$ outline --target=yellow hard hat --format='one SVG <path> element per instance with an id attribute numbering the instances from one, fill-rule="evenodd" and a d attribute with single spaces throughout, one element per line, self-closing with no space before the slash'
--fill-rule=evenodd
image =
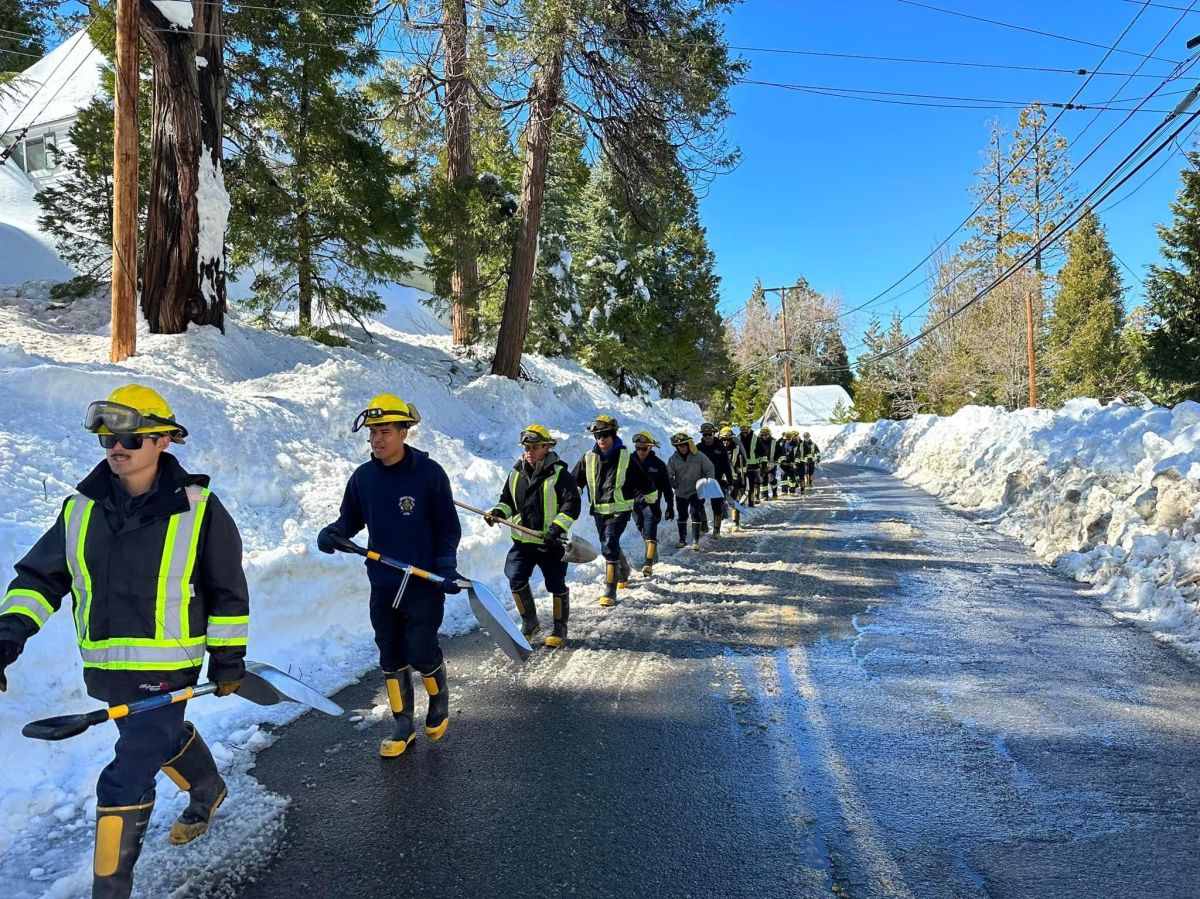
<path id="1" fill-rule="evenodd" d="M 723 426 L 718 433 L 719 438 L 734 438 L 734 433 L 731 427 L 727 426 Z"/>
<path id="2" fill-rule="evenodd" d="M 600 414 L 586 430 L 594 434 L 609 431 L 615 432 L 619 429 L 619 424 L 616 418 L 605 414 Z"/>
<path id="3" fill-rule="evenodd" d="M 170 435 L 172 442 L 182 444 L 188 434 L 186 428 L 176 422 L 170 406 L 158 392 L 144 385 L 130 384 L 115 389 L 105 401 L 97 401 L 90 404 L 85 414 L 84 425 L 85 429 L 101 435 L 117 433 L 130 434 L 162 433 Z"/>
<path id="4" fill-rule="evenodd" d="M 640 431 L 633 436 L 633 442 L 635 446 L 647 445 L 653 447 L 659 447 L 660 445 L 648 431 Z"/>
<path id="5" fill-rule="evenodd" d="M 546 445 L 552 447 L 556 445 L 556 441 L 551 436 L 549 432 L 544 426 L 535 423 L 528 426 L 522 431 L 519 438 L 519 442 L 523 445 Z"/>
<path id="6" fill-rule="evenodd" d="M 363 427 L 388 423 L 416 424 L 422 419 L 415 406 L 390 393 L 382 393 L 373 397 L 368 406 L 356 418 L 352 429 L 355 433 Z"/>

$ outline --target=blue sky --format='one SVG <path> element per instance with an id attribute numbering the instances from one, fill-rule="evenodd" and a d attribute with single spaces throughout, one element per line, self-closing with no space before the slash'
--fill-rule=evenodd
<path id="1" fill-rule="evenodd" d="M 722 310 L 727 316 L 743 305 L 757 277 L 767 286 L 789 284 L 801 274 L 819 291 L 841 294 L 846 310 L 869 300 L 914 266 L 959 224 L 975 206 L 968 190 L 980 165 L 991 118 L 1014 127 L 1018 110 L 923 108 L 821 96 L 746 83 L 733 88 L 729 137 L 745 154 L 739 169 L 714 181 L 700 211 L 722 280 Z M 1093 70 L 1143 5 L 1125 0 L 920 0 L 931 5 L 1093 42 L 1095 47 L 1012 30 L 890 0 L 748 0 L 728 17 L 727 39 L 731 45 Z M 754 80 L 1020 101 L 1067 102 L 1086 79 L 1079 75 L 811 57 L 743 50 Z M 1166 150 L 1099 209 L 1115 253 L 1141 277 L 1159 254 L 1155 224 L 1168 222 L 1184 159 L 1177 151 L 1155 176 L 1146 180 L 1166 156 Z M 1121 41 L 1120 48 L 1147 54 L 1182 15 L 1183 19 L 1155 55 L 1174 60 L 1187 58 L 1186 40 L 1200 33 L 1200 5 L 1194 14 L 1155 5 L 1146 9 Z M 1073 177 L 1085 194 L 1164 117 L 1144 112 L 1132 116 Z M 1126 116 L 1120 112 L 1095 112 L 1066 111 L 1057 128 L 1071 142 L 1070 159 L 1076 164 Z M 887 319 L 896 307 L 906 314 L 927 298 L 924 286 L 891 300 L 926 275 L 924 267 L 872 308 Z M 1174 66 L 1150 59 L 1140 71 L 1160 77 L 1134 77 L 1119 96 L 1144 97 Z M 1097 74 L 1076 102 L 1104 103 L 1126 80 L 1122 76 Z M 1134 73 L 1142 57 L 1115 52 L 1099 72 Z M 1123 269 L 1127 307 L 1141 302 L 1141 284 Z M 855 345 L 871 309 L 846 324 L 847 344 Z M 1200 74 L 1199 64 L 1190 74 L 1162 91 L 1189 89 Z M 1171 108 L 1179 95 L 1146 104 L 1150 109 Z M 1152 0 L 1156 4 L 1187 7 L 1190 0 Z M 924 318 L 920 312 L 905 324 L 911 334 Z"/>

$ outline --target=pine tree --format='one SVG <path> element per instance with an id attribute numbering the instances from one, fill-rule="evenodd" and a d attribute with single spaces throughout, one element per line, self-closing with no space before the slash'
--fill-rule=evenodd
<path id="1" fill-rule="evenodd" d="M 281 305 L 298 310 L 299 331 L 329 340 L 326 325 L 347 316 L 358 320 L 383 308 L 373 287 L 402 275 L 410 266 L 401 254 L 415 234 L 416 210 L 412 196 L 402 188 L 405 169 L 389 155 L 371 126 L 374 110 L 355 83 L 376 63 L 377 51 L 356 39 L 375 6 L 368 0 L 298 0 L 285 9 L 242 7 L 231 16 L 230 29 L 246 36 L 250 51 L 239 54 L 230 67 L 234 82 L 229 114 L 244 143 L 229 161 L 227 182 L 231 188 L 231 258 L 235 266 L 257 268 L 252 305 L 266 322 Z"/>
<path id="2" fill-rule="evenodd" d="M 854 376 L 849 364 L 848 352 L 835 318 L 833 328 L 827 332 L 821 342 L 817 359 L 818 367 L 813 373 L 813 384 L 838 384 L 853 396 L 854 386 Z"/>
<path id="3" fill-rule="evenodd" d="M 1157 230 L 1163 245 L 1160 251 L 1167 264 L 1150 266 L 1145 288 L 1149 317 L 1144 365 L 1152 394 L 1161 402 L 1174 403 L 1187 399 L 1200 401 L 1200 168 L 1200 153 L 1190 152 L 1186 155 L 1190 166 L 1181 172 L 1183 184 L 1171 206 L 1174 218 L 1170 226 L 1158 226 Z"/>
<path id="4" fill-rule="evenodd" d="M 4 96 L 4 86 L 10 81 L 12 76 L 30 67 L 46 50 L 45 36 L 38 13 L 40 4 L 24 0 L 11 1 L 0 6 L 0 99 Z M 6 126 L 8 122 L 0 122 L 0 127 Z"/>
<path id="5" fill-rule="evenodd" d="M 1040 243 L 1057 225 L 1069 209 L 1067 183 L 1070 173 L 1066 139 L 1059 133 L 1047 130 L 1047 112 L 1039 102 L 1021 110 L 1009 149 L 1009 165 L 1012 170 L 1011 183 L 1016 193 L 1014 207 L 1021 217 L 1017 224 L 1016 243 L 1020 251 L 1036 247 L 1033 259 L 1033 270 L 1040 274 L 1046 270 L 1044 255 L 1054 252 L 1051 248 L 1041 249 Z"/>
<path id="6" fill-rule="evenodd" d="M 1049 365 L 1051 376 L 1050 397 L 1060 402 L 1079 395 L 1109 400 L 1117 391 L 1123 369 L 1122 330 L 1124 326 L 1121 279 L 1103 227 L 1092 210 L 1087 209 L 1066 239 L 1067 260 L 1057 277 L 1058 289 L 1049 323 Z"/>
<path id="7" fill-rule="evenodd" d="M 984 165 L 976 172 L 977 180 L 970 191 L 978 200 L 980 210 L 967 224 L 975 232 L 964 248 L 970 256 L 975 257 L 973 265 L 982 271 L 994 274 L 1004 269 L 1011 257 L 1011 251 L 1018 241 L 1013 229 L 1017 199 L 1010 172 L 1010 166 L 1003 145 L 1004 129 L 997 119 L 990 123 L 989 141 L 984 153 Z"/>

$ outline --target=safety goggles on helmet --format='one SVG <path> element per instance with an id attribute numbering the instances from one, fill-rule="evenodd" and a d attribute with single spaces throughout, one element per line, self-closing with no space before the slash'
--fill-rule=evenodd
<path id="1" fill-rule="evenodd" d="M 538 430 L 530 429 L 522 430 L 518 441 L 524 446 L 539 445 L 551 446 L 555 445 L 555 441 L 546 434 Z"/>
<path id="2" fill-rule="evenodd" d="M 150 429 L 173 430 L 180 439 L 187 437 L 188 433 L 184 427 L 171 419 L 151 414 L 145 414 L 130 406 L 105 400 L 92 402 L 86 410 L 83 425 L 85 429 L 94 433 L 104 428 L 113 434 L 122 434 L 145 433 Z"/>
<path id="3" fill-rule="evenodd" d="M 160 433 L 116 433 L 97 435 L 100 445 L 106 449 L 112 449 L 119 444 L 123 449 L 132 451 L 139 449 L 143 446 L 143 442 L 147 439 L 152 441 L 167 435 Z"/>
<path id="4" fill-rule="evenodd" d="M 394 424 L 401 429 L 406 429 L 420 421 L 420 415 L 414 406 L 410 405 L 404 410 L 377 408 L 370 408 L 362 411 L 356 418 L 352 427 L 352 432 L 357 432 L 365 426 L 369 427 L 374 424 Z M 389 417 L 387 421 L 382 421 L 385 417 Z M 395 418 L 403 415 L 403 419 Z"/>
<path id="5" fill-rule="evenodd" d="M 691 443 L 691 437 L 687 433 L 679 432 L 672 436 L 670 441 L 673 446 L 687 445 Z"/>
<path id="6" fill-rule="evenodd" d="M 703 435 L 713 434 L 717 433 L 716 425 L 706 422 L 700 426 L 700 433 Z"/>

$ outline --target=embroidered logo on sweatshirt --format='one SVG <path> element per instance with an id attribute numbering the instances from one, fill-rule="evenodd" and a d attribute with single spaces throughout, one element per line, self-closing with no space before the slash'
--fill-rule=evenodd
<path id="1" fill-rule="evenodd" d="M 399 499 L 399 507 L 404 515 L 411 515 L 415 508 L 416 504 L 415 499 L 411 496 L 404 496 Z"/>

